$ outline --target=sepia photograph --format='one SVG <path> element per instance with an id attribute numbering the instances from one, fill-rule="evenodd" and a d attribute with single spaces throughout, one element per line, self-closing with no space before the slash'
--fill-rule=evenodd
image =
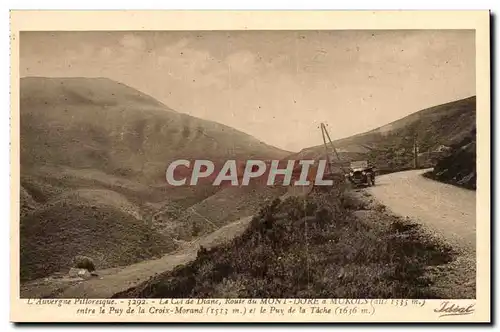
<path id="1" fill-rule="evenodd" d="M 28 30 L 18 32 L 18 111 L 19 166 L 18 190 L 18 294 L 12 294 L 30 305 L 100 304 L 104 307 L 116 299 L 128 304 L 151 300 L 145 313 L 157 315 L 223 315 L 224 305 L 239 305 L 250 299 L 264 299 L 254 303 L 302 305 L 310 315 L 330 313 L 327 305 L 343 305 L 349 313 L 368 314 L 360 306 L 375 303 L 397 306 L 424 306 L 426 300 L 440 300 L 429 310 L 436 317 L 466 318 L 475 314 L 479 277 L 489 278 L 478 271 L 478 242 L 489 244 L 489 232 L 477 237 L 479 172 L 489 180 L 489 160 L 480 168 L 477 149 L 479 112 L 489 118 L 489 103 L 478 106 L 477 80 L 489 80 L 489 73 L 478 78 L 477 33 L 474 28 L 360 29 L 289 29 L 97 30 Z M 284 317 L 293 311 L 272 306 L 269 313 Z M 122 315 L 121 309 L 107 306 L 106 314 Z M 83 316 L 92 310 L 83 306 L 76 313 Z M 453 299 L 467 300 L 469 304 L 454 304 Z M 481 263 L 489 266 L 489 255 Z"/>

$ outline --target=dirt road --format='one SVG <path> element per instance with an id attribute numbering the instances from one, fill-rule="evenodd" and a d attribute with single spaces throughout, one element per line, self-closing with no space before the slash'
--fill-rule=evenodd
<path id="1" fill-rule="evenodd" d="M 465 250 L 469 252 L 475 252 L 476 242 L 476 196 L 474 191 L 464 189 L 454 186 L 441 183 L 421 176 L 428 170 L 417 170 L 389 174 L 378 177 L 376 185 L 367 189 L 375 199 L 386 206 L 397 215 L 407 216 L 423 225 L 430 231 L 442 237 L 458 250 Z"/>
<path id="2" fill-rule="evenodd" d="M 118 292 L 125 290 L 138 284 L 157 274 L 170 270 L 181 264 L 185 264 L 195 259 L 200 245 L 209 248 L 225 242 L 241 234 L 246 228 L 252 217 L 242 218 L 219 229 L 197 240 L 185 244 L 180 250 L 166 255 L 158 259 L 145 261 L 120 268 L 112 268 L 98 271 L 99 277 L 84 281 L 82 280 L 77 281 L 65 279 L 52 279 L 40 280 L 23 285 L 21 289 L 21 298 L 38 298 L 42 297 L 61 298 L 108 298 Z"/>
<path id="3" fill-rule="evenodd" d="M 124 267 L 107 269 L 98 271 L 99 277 L 86 280 L 56 277 L 50 277 L 26 283 L 21 286 L 21 298 L 39 298 L 43 297 L 58 298 L 108 298 L 117 293 L 137 285 L 160 273 L 174 269 L 178 265 L 189 263 L 196 258 L 199 247 L 210 248 L 229 241 L 243 233 L 251 220 L 253 216 L 247 216 L 228 224 L 213 232 L 186 244 L 175 252 L 167 254 L 157 259 L 144 261 Z M 282 195 L 281 200 L 291 196 L 302 196 L 307 194 L 311 188 L 298 187 L 290 189 L 286 194 Z"/>

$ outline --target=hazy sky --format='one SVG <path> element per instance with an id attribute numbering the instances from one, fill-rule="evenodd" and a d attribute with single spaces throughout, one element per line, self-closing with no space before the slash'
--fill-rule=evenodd
<path id="1" fill-rule="evenodd" d="M 340 138 L 375 128 L 427 107 L 475 95 L 475 48 L 474 31 L 456 30 L 401 31 L 287 31 L 119 32 L 22 32 L 20 42 L 20 76 L 76 77 L 107 77 L 126 84 L 150 95 L 177 111 L 226 124 L 250 134 L 265 142 L 287 150 L 296 151 L 322 142 L 319 122 L 328 122 L 332 138 Z"/>

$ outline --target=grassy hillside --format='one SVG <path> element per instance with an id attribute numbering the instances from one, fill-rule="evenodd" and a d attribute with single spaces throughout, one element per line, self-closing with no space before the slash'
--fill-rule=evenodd
<path id="1" fill-rule="evenodd" d="M 104 193 L 85 192 L 73 193 L 57 200 L 23 217 L 20 224 L 21 240 L 21 280 L 28 280 L 45 276 L 69 268 L 73 257 L 77 255 L 85 255 L 91 257 L 95 262 L 98 269 L 121 265 L 126 265 L 174 250 L 175 246 L 171 238 L 160 234 L 150 229 L 143 221 L 136 218 L 137 209 L 123 198 L 112 192 Z M 102 195 L 106 196 L 106 200 L 98 201 Z"/>
<path id="2" fill-rule="evenodd" d="M 122 84 L 103 78 L 94 79 L 76 78 L 22 78 L 21 83 L 21 165 L 26 168 L 48 165 L 67 166 L 80 169 L 88 168 L 97 169 L 116 176 L 145 180 L 149 183 L 156 184 L 164 182 L 165 170 L 169 162 L 178 159 L 199 159 L 204 158 L 223 161 L 230 157 L 244 160 L 252 158 L 269 159 L 285 156 L 289 153 L 267 145 L 248 135 L 226 126 L 213 122 L 199 119 L 172 110 L 150 97 Z"/>
<path id="3" fill-rule="evenodd" d="M 248 135 L 229 127 L 176 112 L 152 98 L 132 88 L 105 78 L 47 78 L 31 77 L 21 79 L 20 88 L 21 191 L 20 195 L 21 217 L 21 275 L 23 279 L 33 279 L 68 267 L 68 262 L 77 254 L 88 255 L 96 260 L 97 268 L 128 264 L 174 250 L 174 238 L 195 236 L 192 232 L 187 236 L 179 231 L 193 228 L 190 218 L 151 220 L 158 210 L 175 209 L 184 211 L 208 198 L 222 189 L 202 181 L 197 187 L 170 187 L 165 180 L 165 169 L 171 161 L 178 159 L 211 159 L 219 168 L 226 159 L 280 159 L 290 153 L 267 145 Z M 213 200 L 213 209 L 224 209 L 225 201 Z M 198 232 L 214 230 L 206 227 Z"/>
<path id="4" fill-rule="evenodd" d="M 340 155 L 343 160 L 363 159 L 367 158 L 373 161 L 380 170 L 393 170 L 405 168 L 413 165 L 413 142 L 415 136 L 419 151 L 419 167 L 432 167 L 450 146 L 459 142 L 470 134 L 475 127 L 476 98 L 475 96 L 422 110 L 396 121 L 368 132 L 341 139 L 334 141 L 335 146 L 339 149 Z M 320 145 L 302 150 L 298 155 L 310 158 L 324 158 L 324 146 Z"/>
<path id="5" fill-rule="evenodd" d="M 215 194 L 185 210 L 179 217 L 176 224 L 173 224 L 176 228 L 173 233 L 177 234 L 186 239 L 213 231 L 233 220 L 237 220 L 242 216 L 250 216 L 256 214 L 261 204 L 285 193 L 287 187 L 276 187 L 274 188 L 263 185 L 256 185 L 252 183 L 248 186 L 236 187 L 230 187 Z M 185 226 L 190 224 L 190 228 Z"/>
<path id="6" fill-rule="evenodd" d="M 208 250 L 201 248 L 195 261 L 154 277 L 138 286 L 114 295 L 119 298 L 307 298 L 447 298 L 453 295 L 443 293 L 436 285 L 437 276 L 428 271 L 438 270 L 455 258 L 452 249 L 425 234 L 419 225 L 387 213 L 384 206 L 367 207 L 364 202 L 344 192 L 342 183 L 324 189 L 314 188 L 311 194 L 303 199 L 292 197 L 265 205 L 255 217 L 246 232 L 231 242 Z M 465 99 L 426 109 L 372 131 L 334 142 L 344 161 L 364 158 L 371 159 L 381 170 L 399 170 L 413 164 L 413 138 L 418 141 L 420 166 L 433 166 L 438 161 L 437 171 L 447 169 L 439 175 L 446 178 L 448 173 L 461 174 L 461 179 L 470 180 L 475 161 L 471 153 L 475 150 L 475 97 Z M 312 159 L 325 158 L 323 145 L 305 149 L 289 159 Z M 476 295 L 468 290 L 459 296 L 469 298 Z M 461 161 L 460 171 L 452 167 Z"/>
<path id="7" fill-rule="evenodd" d="M 311 195 L 304 200 L 292 197 L 282 201 L 276 200 L 262 208 L 245 233 L 228 244 L 207 250 L 201 248 L 195 261 L 157 276 L 138 286 L 113 296 L 117 298 L 343 298 L 432 298 L 437 296 L 432 287 L 432 280 L 426 275 L 427 267 L 448 263 L 453 255 L 450 249 L 422 236 L 418 225 L 368 208 L 362 205 L 360 200 L 344 195 L 342 191 L 329 188 L 325 191 L 315 188 Z"/>

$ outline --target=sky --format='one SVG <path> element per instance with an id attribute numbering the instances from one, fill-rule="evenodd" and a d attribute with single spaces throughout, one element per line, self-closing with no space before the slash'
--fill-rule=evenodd
<path id="1" fill-rule="evenodd" d="M 58 77 L 107 77 L 135 88 L 155 98 L 176 111 L 225 124 L 247 133 L 271 145 L 293 152 L 323 143 L 319 123 L 327 123 L 332 139 L 341 138 L 373 129 L 425 108 L 475 95 L 475 38 L 473 30 L 327 30 L 321 31 L 160 31 L 138 32 L 130 31 L 96 32 L 22 32 L 20 38 L 20 77 L 33 76 Z"/>

